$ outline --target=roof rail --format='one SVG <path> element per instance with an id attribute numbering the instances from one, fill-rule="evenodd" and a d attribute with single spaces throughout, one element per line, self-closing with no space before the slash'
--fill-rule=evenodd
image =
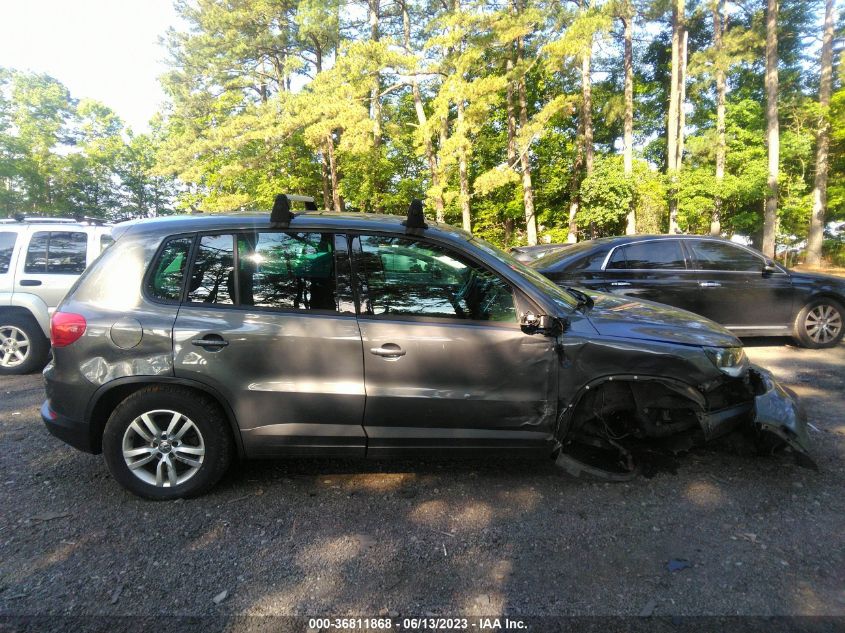
<path id="1" fill-rule="evenodd" d="M 306 210 L 316 211 L 317 208 L 313 197 L 289 194 L 278 194 L 275 198 L 273 207 L 271 213 L 271 223 L 275 226 L 281 228 L 287 228 L 295 215 L 290 211 L 291 202 L 304 202 Z"/>
<path id="2" fill-rule="evenodd" d="M 57 218 L 35 217 L 27 217 L 21 214 L 17 214 L 12 218 L 4 218 L 0 219 L 0 223 L 6 224 L 17 223 L 77 223 L 77 220 L 68 218 Z"/>

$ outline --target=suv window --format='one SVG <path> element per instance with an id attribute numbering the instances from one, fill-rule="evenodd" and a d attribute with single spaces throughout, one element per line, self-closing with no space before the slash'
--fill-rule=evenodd
<path id="1" fill-rule="evenodd" d="M 59 274 L 80 275 L 86 268 L 88 234 L 84 232 L 76 231 L 42 231 L 33 233 L 28 247 L 24 269 L 24 273 Z"/>
<path id="2" fill-rule="evenodd" d="M 188 237 L 181 237 L 168 240 L 153 268 L 153 272 L 149 279 L 147 288 L 151 295 L 156 298 L 166 300 L 180 300 L 185 269 L 193 239 Z"/>
<path id="3" fill-rule="evenodd" d="M 8 272 L 14 247 L 16 240 L 17 233 L 11 232 L 0 232 L 0 274 L 4 274 Z"/>
<path id="4" fill-rule="evenodd" d="M 234 235 L 229 233 L 224 235 L 206 235 L 201 238 L 191 275 L 191 281 L 188 298 L 188 302 L 230 305 L 235 304 L 234 259 Z"/>
<path id="5" fill-rule="evenodd" d="M 100 237 L 100 251 L 101 253 L 114 243 L 115 240 L 109 235 L 103 233 Z"/>
<path id="6" fill-rule="evenodd" d="M 334 235 L 330 233 L 300 233 L 263 232 L 238 235 L 239 277 L 240 304 L 258 307 L 300 310 L 338 310 L 334 257 Z"/>
<path id="7" fill-rule="evenodd" d="M 697 261 L 697 268 L 703 270 L 739 271 L 744 272 L 762 272 L 763 260 L 754 254 L 735 246 L 721 242 L 701 240 L 692 240 L 690 244 L 694 256 Z"/>
<path id="8" fill-rule="evenodd" d="M 686 270 L 685 260 L 679 240 L 654 240 L 652 241 L 629 244 L 616 250 L 610 260 L 607 267 L 615 269 L 623 268 L 637 270 L 649 270 L 653 269 L 666 270 Z"/>
<path id="9" fill-rule="evenodd" d="M 407 315 L 481 321 L 516 322 L 516 312 L 511 288 L 495 274 L 443 247 L 406 238 L 379 236 L 361 236 L 360 269 L 366 282 L 368 299 L 361 309 L 363 313 L 373 315 Z"/>

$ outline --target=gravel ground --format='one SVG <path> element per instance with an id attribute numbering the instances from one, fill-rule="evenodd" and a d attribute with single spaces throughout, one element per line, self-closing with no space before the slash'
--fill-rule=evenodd
<path id="1" fill-rule="evenodd" d="M 552 464 L 308 460 L 248 463 L 235 468 L 211 494 L 195 500 L 159 503 L 142 501 L 123 491 L 110 478 L 102 458 L 77 452 L 47 434 L 37 414 L 43 395 L 40 375 L 4 378 L 0 386 L 0 615 L 377 615 L 546 615 L 845 615 L 845 345 L 826 351 L 801 350 L 774 339 L 750 343 L 749 354 L 799 393 L 817 430 L 810 432 L 819 472 L 802 469 L 785 459 L 734 455 L 709 449 L 681 456 L 676 473 L 665 472 L 627 484 L 587 483 L 559 474 Z M 686 560 L 690 567 L 669 572 L 672 559 Z"/>

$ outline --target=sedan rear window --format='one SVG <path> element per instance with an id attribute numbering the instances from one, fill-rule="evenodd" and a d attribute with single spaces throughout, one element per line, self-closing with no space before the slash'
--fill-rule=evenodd
<path id="1" fill-rule="evenodd" d="M 697 268 L 703 270 L 714 270 L 748 272 L 761 272 L 763 265 L 763 260 L 752 253 L 733 245 L 715 241 L 695 240 L 691 242 L 692 251 L 697 263 Z"/>

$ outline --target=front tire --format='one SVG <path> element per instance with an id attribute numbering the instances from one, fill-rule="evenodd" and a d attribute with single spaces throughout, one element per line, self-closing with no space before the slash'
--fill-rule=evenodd
<path id="1" fill-rule="evenodd" d="M 41 370 L 46 364 L 49 351 L 49 342 L 44 336 L 40 327 L 31 316 L 15 315 L 0 317 L 0 375 L 15 375 L 26 374 Z"/>
<path id="2" fill-rule="evenodd" d="M 794 332 L 793 336 L 798 344 L 804 347 L 813 349 L 828 348 L 835 346 L 841 341 L 845 332 L 845 308 L 837 301 L 826 297 L 822 297 L 807 304 L 798 314 L 793 328 Z"/>
<path id="3" fill-rule="evenodd" d="M 137 495 L 148 499 L 163 500 L 198 496 L 212 488 L 226 472 L 231 461 L 233 444 L 225 417 L 217 404 L 205 396 L 184 388 L 166 385 L 157 385 L 144 388 L 128 397 L 114 410 L 105 427 L 103 438 L 103 451 L 105 460 L 112 475 L 123 487 Z"/>

